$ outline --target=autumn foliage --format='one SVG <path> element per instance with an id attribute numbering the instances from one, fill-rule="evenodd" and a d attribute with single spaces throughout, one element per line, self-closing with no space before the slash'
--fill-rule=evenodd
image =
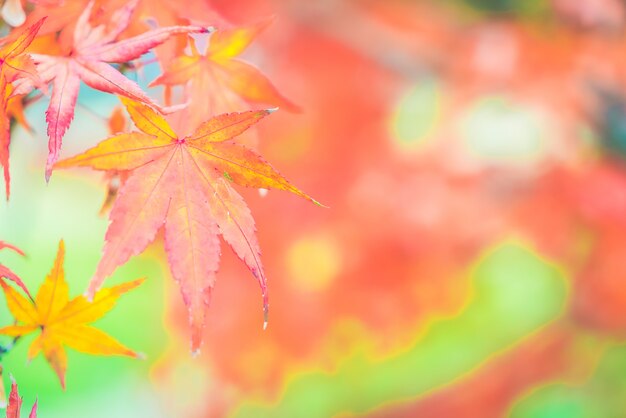
<path id="1" fill-rule="evenodd" d="M 260 249 L 255 234 L 256 228 L 251 214 L 244 201 L 230 183 L 249 187 L 282 189 L 316 202 L 292 185 L 256 153 L 232 141 L 271 112 L 267 110 L 224 114 L 202 123 L 190 136 L 178 136 L 164 118 L 146 105 L 126 99 L 122 99 L 131 118 L 140 132 L 123 133 L 104 140 L 97 146 L 78 156 L 59 162 L 55 167 L 85 166 L 104 171 L 122 171 L 131 173 L 120 189 L 110 213 L 110 222 L 102 257 L 87 293 L 92 297 L 106 277 L 133 255 L 140 253 L 153 240 L 161 226 L 165 228 L 165 247 L 174 278 L 179 283 L 184 301 L 188 307 L 192 331 L 192 350 L 196 351 L 200 348 L 206 313 L 219 264 L 220 248 L 219 234 L 245 263 L 260 284 L 266 321 L 269 307 L 266 278 L 260 260 Z"/>
<path id="2" fill-rule="evenodd" d="M 0 385 L 0 404 L 12 418 L 25 414 L 51 416 L 322 418 L 331 417 L 462 417 L 466 418 L 621 417 L 626 409 L 626 217 L 626 5 L 621 0 L 361 0 L 5 0 L 0 2 L 0 160 L 4 197 L 0 211 L 0 307 L 0 359 L 8 396 Z"/>
<path id="3" fill-rule="evenodd" d="M 90 301 L 84 296 L 78 296 L 70 300 L 68 286 L 64 277 L 64 266 L 65 248 L 62 240 L 59 245 L 57 257 L 51 270 L 34 299 L 24 297 L 4 282 L 0 281 L 6 297 L 8 308 L 18 324 L 0 328 L 0 334 L 19 338 L 36 331 L 40 332 L 29 348 L 28 354 L 29 360 L 42 353 L 55 371 L 63 387 L 65 387 L 65 376 L 67 365 L 67 358 L 64 346 L 68 346 L 79 351 L 96 355 L 122 355 L 137 357 L 135 353 L 104 333 L 88 325 L 88 323 L 95 321 L 112 309 L 118 297 L 140 284 L 142 280 L 138 280 L 107 289 L 102 289 L 93 295 Z"/>
<path id="4" fill-rule="evenodd" d="M 31 333 L 37 334 L 28 351 L 29 361 L 41 352 L 65 388 L 67 361 L 66 346 L 88 354 L 139 356 L 103 332 L 89 325 L 112 309 L 118 297 L 139 285 L 143 279 L 101 289 L 103 281 L 133 256 L 141 253 L 162 228 L 165 232 L 164 244 L 173 277 L 178 283 L 190 316 L 192 351 L 199 352 L 208 309 L 219 266 L 221 236 L 248 267 L 261 288 L 264 320 L 267 327 L 269 304 L 267 285 L 252 213 L 233 186 L 286 190 L 317 203 L 290 183 L 256 152 L 236 142 L 238 136 L 280 107 L 293 111 L 299 108 L 283 96 L 257 68 L 237 58 L 271 21 L 249 27 L 216 29 L 213 14 L 202 13 L 192 19 L 181 3 L 164 13 L 164 6 L 146 1 L 109 2 L 89 1 L 37 2 L 23 10 L 21 3 L 10 2 L 14 10 L 4 9 L 6 21 L 16 26 L 2 41 L 0 49 L 0 85 L 1 93 L 0 164 L 3 168 L 7 201 L 10 196 L 11 116 L 27 126 L 22 111 L 22 99 L 49 97 L 45 118 L 49 146 L 44 178 L 48 183 L 54 169 L 82 166 L 104 171 L 110 179 L 118 179 L 122 186 L 110 193 L 110 223 L 101 260 L 85 295 L 70 298 L 64 271 L 65 245 L 61 239 L 55 263 L 34 298 L 18 275 L 0 264 L 0 277 L 16 284 L 22 292 L 0 279 L 14 324 L 0 328 L 0 334 L 14 338 L 14 344 Z M 74 118 L 81 85 L 119 97 L 138 131 L 124 131 L 125 117 L 117 113 L 111 123 L 115 134 L 80 155 L 59 161 L 64 137 Z M 154 51 L 165 71 L 152 84 L 166 85 L 165 106 L 124 73 L 136 71 L 139 57 Z M 18 417 L 21 402 L 14 383 L 7 414 Z M 200 40 L 206 44 L 206 55 L 200 55 L 192 34 L 206 34 Z M 161 24 L 150 29 L 143 24 L 146 17 L 156 18 Z M 183 95 L 173 99 L 172 88 L 184 85 Z M 266 110 L 248 110 L 249 103 L 266 105 Z M 16 247 L 0 242 L 0 247 L 23 253 Z"/>

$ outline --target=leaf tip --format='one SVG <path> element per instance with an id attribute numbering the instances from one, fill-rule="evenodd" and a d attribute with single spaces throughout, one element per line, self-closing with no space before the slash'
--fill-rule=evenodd
<path id="1" fill-rule="evenodd" d="M 44 24 L 48 17 L 49 16 L 44 16 L 35 23 L 28 28 L 27 30 L 34 31 L 32 32 L 38 33 L 38 32 L 43 24 Z"/>
<path id="2" fill-rule="evenodd" d="M 142 278 L 135 279 L 133 282 L 134 285 L 132 286 L 133 288 L 138 286 L 144 283 L 146 279 L 146 277 L 140 277 Z"/>
<path id="3" fill-rule="evenodd" d="M 32 407 L 31 411 L 29 415 L 29 418 L 36 418 L 37 414 L 38 404 L 38 400 L 37 397 Z"/>
<path id="4" fill-rule="evenodd" d="M 323 204 L 316 200 L 311 198 L 311 201 L 316 205 L 323 208 L 330 209 L 330 207 Z"/>

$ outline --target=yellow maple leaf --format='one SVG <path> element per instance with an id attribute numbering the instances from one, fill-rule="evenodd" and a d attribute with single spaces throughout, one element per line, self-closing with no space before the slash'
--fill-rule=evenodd
<path id="1" fill-rule="evenodd" d="M 124 346 L 112 337 L 88 324 L 100 318 L 112 308 L 120 296 L 142 283 L 144 279 L 139 279 L 110 288 L 102 289 L 95 294 L 92 301 L 81 295 L 70 300 L 68 284 L 65 280 L 63 267 L 65 251 L 64 243 L 61 239 L 53 267 L 40 288 L 34 300 L 26 298 L 4 282 L 0 281 L 6 297 L 8 307 L 17 324 L 0 328 L 0 334 L 16 337 L 20 337 L 38 330 L 42 331 L 32 343 L 28 352 L 29 361 L 41 352 L 59 377 L 62 387 L 65 388 L 65 375 L 67 367 L 67 356 L 65 350 L 67 346 L 84 353 L 96 355 L 121 355 L 138 358 L 138 354 Z"/>

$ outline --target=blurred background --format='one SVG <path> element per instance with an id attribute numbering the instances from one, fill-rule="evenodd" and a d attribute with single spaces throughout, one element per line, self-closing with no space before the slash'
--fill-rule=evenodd
<path id="1" fill-rule="evenodd" d="M 323 209 L 281 191 L 242 190 L 255 217 L 271 294 L 271 318 L 264 332 L 258 285 L 237 257 L 225 246 L 201 356 L 190 357 L 186 312 L 166 264 L 160 240 L 116 272 L 109 284 L 146 276 L 146 284 L 122 298 L 117 308 L 96 325 L 146 356 L 146 360 L 92 357 L 71 351 L 65 393 L 41 356 L 26 366 L 27 338 L 2 358 L 3 368 L 15 377 L 28 406 L 38 396 L 41 417 L 150 417 L 158 418 L 253 417 L 502 417 L 531 418 L 626 417 L 626 3 L 620 0 L 379 0 L 327 0 L 312 2 L 292 0 L 206 0 L 206 4 L 228 25 L 250 24 L 275 15 L 275 19 L 243 57 L 263 70 L 282 93 L 302 108 L 302 113 L 277 112 L 258 126 L 257 149 L 292 182 L 331 208 Z M 107 218 L 98 214 L 108 186 L 100 174 L 84 170 L 56 172 L 47 187 L 44 180 L 46 99 L 26 108 L 35 135 L 17 125 L 12 135 L 12 200 L 0 203 L 0 238 L 25 250 L 27 258 L 3 251 L 0 261 L 19 273 L 29 287 L 36 290 L 51 267 L 59 238 L 66 239 L 66 274 L 73 295 L 82 293 L 99 260 Z M 108 135 L 107 124 L 118 99 L 86 88 L 80 94 L 76 118 L 64 142 L 64 157 L 81 152 Z M 161 72 L 156 62 L 135 75 L 144 87 Z M 4 304 L 0 303 L 2 325 L 12 320 Z"/>

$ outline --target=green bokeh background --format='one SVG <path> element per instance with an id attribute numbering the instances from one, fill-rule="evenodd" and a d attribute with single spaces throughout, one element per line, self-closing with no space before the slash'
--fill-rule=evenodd
<path id="1" fill-rule="evenodd" d="M 155 250 L 150 249 L 118 269 L 107 282 L 107 286 L 143 277 L 148 279 L 138 288 L 121 297 L 117 306 L 95 325 L 137 352 L 145 354 L 145 360 L 116 357 L 94 357 L 68 350 L 67 391 L 63 391 L 53 371 L 41 356 L 26 365 L 26 352 L 34 334 L 19 341 L 2 359 L 5 387 L 10 387 L 9 375 L 14 376 L 28 406 L 38 397 L 42 416 L 47 418 L 80 416 L 99 417 L 134 417 L 141 416 L 160 417 L 149 380 L 150 367 L 164 350 L 168 340 L 164 320 L 165 299 L 163 281 L 167 273 Z M 0 260 L 20 276 L 34 294 L 52 266 L 59 240 L 64 239 L 66 246 L 65 276 L 70 288 L 70 297 L 83 293 L 99 260 L 108 219 L 98 215 L 106 188 L 101 174 L 86 170 L 56 171 L 46 186 L 42 169 L 45 159 L 45 128 L 43 114 L 48 101 L 44 100 L 28 108 L 27 115 L 36 133 L 32 136 L 19 126 L 14 129 L 11 153 L 12 194 L 9 202 L 0 204 L 0 234 L 2 239 L 26 251 L 25 259 L 9 251 L 3 251 Z M 79 104 L 74 121 L 65 138 L 63 155 L 68 156 L 87 148 L 107 136 L 106 119 L 117 102 L 115 97 L 84 88 L 80 92 L 79 103 L 88 103 L 88 108 Z M 0 306 L 0 324 L 9 324 L 12 320 L 4 302 Z M 4 338 L 6 345 L 12 340 Z"/>

